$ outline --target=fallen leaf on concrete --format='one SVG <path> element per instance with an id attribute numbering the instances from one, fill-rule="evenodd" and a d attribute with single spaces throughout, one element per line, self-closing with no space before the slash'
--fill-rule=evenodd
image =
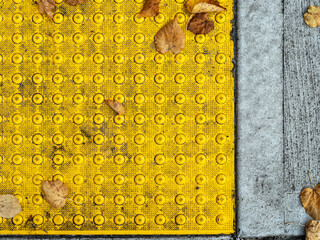
<path id="1" fill-rule="evenodd" d="M 216 1 L 212 0 L 187 0 L 185 5 L 186 5 L 187 10 L 191 13 L 195 13 L 210 12 L 218 12 L 225 11 L 225 8 L 221 7 Z"/>
<path id="2" fill-rule="evenodd" d="M 68 194 L 68 189 L 66 185 L 63 182 L 59 181 L 42 181 L 41 186 L 42 184 L 42 188 L 44 195 L 45 200 L 53 207 L 56 208 L 60 208 L 64 207 L 66 202 L 66 198 Z"/>
<path id="3" fill-rule="evenodd" d="M 117 113 L 120 115 L 123 115 L 125 112 L 124 106 L 120 103 L 118 101 L 112 100 L 105 100 L 105 101 L 111 109 L 112 109 Z"/>
<path id="4" fill-rule="evenodd" d="M 53 14 L 55 10 L 55 0 L 39 0 L 38 5 L 39 12 L 42 14 L 46 14 L 49 18 L 53 18 Z"/>
<path id="5" fill-rule="evenodd" d="M 207 34 L 214 29 L 214 22 L 210 20 L 209 19 L 208 13 L 198 13 L 193 16 L 188 25 L 187 30 L 189 30 L 195 34 Z"/>
<path id="6" fill-rule="evenodd" d="M 304 208 L 307 214 L 308 214 L 313 218 L 317 220 L 320 220 L 320 182 L 317 186 L 312 189 L 313 188 L 305 188 L 301 191 L 300 196 L 300 198 L 302 205 Z"/>
<path id="7" fill-rule="evenodd" d="M 319 240 L 320 238 L 320 223 L 317 221 L 313 220 L 309 220 L 305 227 L 306 235 L 305 240 Z"/>
<path id="8" fill-rule="evenodd" d="M 160 0 L 146 0 L 142 9 L 139 14 L 140 14 L 141 17 L 153 17 L 158 15 L 159 14 L 160 6 Z"/>
<path id="9" fill-rule="evenodd" d="M 18 198 L 12 195 L 0 195 L 0 216 L 6 218 L 12 218 L 18 214 L 22 211 L 21 205 L 20 204 Z"/>
<path id="10" fill-rule="evenodd" d="M 89 0 L 66 0 L 64 1 L 70 5 L 75 6 L 76 5 L 80 5 L 85 3 Z"/>
<path id="11" fill-rule="evenodd" d="M 311 27 L 316 27 L 320 26 L 320 7 L 311 5 L 308 9 L 308 10 L 304 15 L 304 19 L 307 25 Z"/>
<path id="12" fill-rule="evenodd" d="M 175 54 L 177 54 L 182 51 L 185 45 L 185 35 L 181 28 L 180 27 L 176 18 L 173 21 L 164 26 L 159 30 L 155 36 L 155 42 L 156 50 L 161 53 L 163 54 L 169 51 L 170 51 Z"/>

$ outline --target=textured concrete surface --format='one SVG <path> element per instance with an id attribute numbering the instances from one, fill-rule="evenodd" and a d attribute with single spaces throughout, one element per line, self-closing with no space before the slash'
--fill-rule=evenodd
<path id="1" fill-rule="evenodd" d="M 306 214 L 300 203 L 299 194 L 303 188 L 311 186 L 307 174 L 310 169 L 314 184 L 319 183 L 320 129 L 320 70 L 319 66 L 320 58 L 319 29 L 311 29 L 304 23 L 303 16 L 309 5 L 320 5 L 319 1 L 299 0 L 255 1 L 238 1 L 238 99 L 238 119 L 237 123 L 238 129 L 238 164 L 237 168 L 238 176 L 238 226 L 241 237 L 288 236 L 304 236 L 304 225 L 310 217 Z"/>
<path id="2" fill-rule="evenodd" d="M 264 1 L 244 0 L 246 1 L 238 1 L 238 62 L 237 119 L 238 136 L 237 140 L 238 208 L 238 225 L 240 236 L 245 237 L 275 236 L 284 234 L 285 226 L 284 222 L 283 179 L 283 111 L 283 61 L 282 49 L 283 39 L 283 4 L 282 0 Z"/>
<path id="3" fill-rule="evenodd" d="M 319 173 L 320 171 L 319 159 L 320 153 L 320 87 L 319 83 L 320 75 L 320 70 L 319 66 L 320 58 L 320 43 L 319 45 L 320 34 L 318 28 L 310 28 L 305 24 L 302 16 L 311 4 L 319 6 L 320 2 L 316 0 L 285 0 L 284 3 L 284 102 L 284 164 L 285 184 L 284 188 L 286 193 L 285 202 L 286 209 L 285 222 L 293 222 L 303 224 L 310 218 L 304 211 L 300 205 L 299 196 L 302 189 L 311 186 L 307 174 L 309 170 L 315 185 L 320 181 Z M 294 225 L 288 225 L 286 228 L 286 234 L 302 235 L 304 231 L 302 226 Z"/>

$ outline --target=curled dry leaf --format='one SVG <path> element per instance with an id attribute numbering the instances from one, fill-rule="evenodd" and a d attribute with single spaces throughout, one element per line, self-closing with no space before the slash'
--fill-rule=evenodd
<path id="1" fill-rule="evenodd" d="M 39 0 L 38 5 L 39 12 L 42 14 L 46 14 L 49 18 L 53 18 L 53 14 L 55 10 L 55 0 Z"/>
<path id="2" fill-rule="evenodd" d="M 161 53 L 163 54 L 169 51 L 170 51 L 175 54 L 177 54 L 181 52 L 184 48 L 185 44 L 185 35 L 181 28 L 180 27 L 176 18 L 173 21 L 164 26 L 159 30 L 155 36 L 155 42 L 156 50 Z"/>
<path id="3" fill-rule="evenodd" d="M 207 34 L 214 29 L 214 22 L 210 20 L 209 19 L 208 13 L 198 13 L 194 15 L 190 21 L 187 28 L 189 30 L 195 34 Z"/>
<path id="4" fill-rule="evenodd" d="M 187 0 L 185 5 L 186 5 L 187 10 L 191 13 L 216 12 L 226 11 L 225 10 L 225 8 L 221 7 L 216 1 L 212 0 Z"/>
<path id="5" fill-rule="evenodd" d="M 6 218 L 12 218 L 18 214 L 22 211 L 21 205 L 20 204 L 18 198 L 12 195 L 0 195 L 0 216 Z"/>
<path id="6" fill-rule="evenodd" d="M 111 109 L 112 109 L 117 113 L 120 115 L 123 115 L 125 112 L 124 106 L 120 103 L 118 101 L 112 100 L 105 100 L 105 101 Z"/>
<path id="7" fill-rule="evenodd" d="M 311 5 L 308 9 L 308 10 L 304 15 L 304 19 L 307 25 L 311 27 L 316 27 L 320 26 L 320 7 Z"/>
<path id="8" fill-rule="evenodd" d="M 319 240 L 320 238 L 320 223 L 317 221 L 313 220 L 309 220 L 305 227 L 306 235 L 306 240 Z"/>
<path id="9" fill-rule="evenodd" d="M 89 0 L 66 0 L 64 1 L 70 5 L 75 6 L 76 5 L 80 5 L 85 3 Z"/>
<path id="10" fill-rule="evenodd" d="M 146 0 L 142 9 L 139 14 L 140 14 L 141 17 L 153 17 L 158 15 L 159 14 L 160 6 L 160 0 Z"/>
<path id="11" fill-rule="evenodd" d="M 302 205 L 304 208 L 307 214 L 308 214 L 313 218 L 317 220 L 320 220 L 320 182 L 314 189 L 310 188 L 306 188 L 302 190 L 300 194 L 300 198 Z"/>
<path id="12" fill-rule="evenodd" d="M 46 181 L 42 181 L 41 186 L 42 184 L 42 188 L 44 195 L 45 200 L 53 207 L 56 208 L 61 208 L 65 206 L 66 202 L 66 198 L 68 194 L 68 189 L 66 185 L 63 182 L 59 181 L 48 181 L 44 180 Z"/>

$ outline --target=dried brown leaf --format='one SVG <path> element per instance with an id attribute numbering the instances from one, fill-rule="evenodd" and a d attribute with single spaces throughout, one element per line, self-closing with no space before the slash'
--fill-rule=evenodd
<path id="1" fill-rule="evenodd" d="M 55 0 L 39 0 L 38 5 L 39 12 L 42 14 L 46 14 L 49 18 L 53 18 L 53 16 L 55 9 Z"/>
<path id="2" fill-rule="evenodd" d="M 0 195 L 0 216 L 6 218 L 12 218 L 18 214 L 22 211 L 21 205 L 20 204 L 18 198 L 12 195 Z"/>
<path id="3" fill-rule="evenodd" d="M 85 3 L 89 0 L 66 0 L 64 1 L 70 5 L 75 6 L 76 5 L 80 5 Z"/>
<path id="4" fill-rule="evenodd" d="M 209 19 L 208 13 L 198 13 L 193 16 L 188 25 L 187 30 L 189 30 L 195 34 L 207 34 L 214 29 L 214 22 L 210 20 Z"/>
<path id="5" fill-rule="evenodd" d="M 185 35 L 178 23 L 176 17 L 173 21 L 164 26 L 159 30 L 155 36 L 155 46 L 157 51 L 163 54 L 169 51 L 170 51 L 175 54 L 177 54 L 181 52 L 184 48 L 185 44 Z"/>
<path id="6" fill-rule="evenodd" d="M 305 227 L 306 235 L 305 239 L 308 240 L 319 240 L 320 238 L 320 223 L 317 221 L 313 220 L 309 220 Z"/>
<path id="7" fill-rule="evenodd" d="M 306 188 L 302 190 L 300 194 L 300 198 L 302 205 L 304 208 L 307 214 L 308 214 L 313 218 L 317 220 L 320 220 L 320 182 L 314 189 L 310 188 Z"/>
<path id="8" fill-rule="evenodd" d="M 320 26 L 320 7 L 311 5 L 308 9 L 308 10 L 304 15 L 304 19 L 307 25 L 313 28 L 313 27 L 317 27 Z"/>
<path id="9" fill-rule="evenodd" d="M 145 0 L 145 2 L 142 9 L 139 14 L 140 14 L 141 17 L 153 17 L 158 15 L 159 14 L 160 6 L 160 1 L 162 0 Z"/>
<path id="10" fill-rule="evenodd" d="M 45 200 L 53 207 L 56 208 L 61 208 L 65 206 L 66 202 L 66 198 L 68 194 L 68 189 L 66 185 L 63 182 L 59 181 L 48 181 L 44 180 L 46 181 L 42 181 L 41 186 L 42 184 L 42 188 L 44 195 Z"/>
<path id="11" fill-rule="evenodd" d="M 195 13 L 210 12 L 219 12 L 227 10 L 225 8 L 220 6 L 216 1 L 212 0 L 187 0 L 185 5 L 186 5 L 187 10 L 191 13 Z"/>
<path id="12" fill-rule="evenodd" d="M 125 109 L 123 105 L 117 101 L 113 100 L 105 100 L 105 101 L 111 109 L 112 109 L 117 113 L 120 115 L 123 115 L 125 113 Z"/>

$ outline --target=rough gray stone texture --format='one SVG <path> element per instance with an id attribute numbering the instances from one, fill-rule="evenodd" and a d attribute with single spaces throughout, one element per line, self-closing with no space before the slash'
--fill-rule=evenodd
<path id="1" fill-rule="evenodd" d="M 283 35 L 283 0 L 265 1 L 243 0 L 238 2 L 238 23 L 237 27 L 238 39 L 238 76 L 236 80 L 238 85 L 237 96 L 237 132 L 238 136 L 237 143 L 238 217 L 238 226 L 241 237 L 253 237 L 282 235 L 285 231 L 284 218 L 284 207 L 283 144 L 283 57 L 282 53 Z"/>
<path id="2" fill-rule="evenodd" d="M 319 173 L 320 169 L 319 161 L 320 155 L 320 86 L 319 82 L 320 76 L 320 70 L 319 66 L 320 58 L 320 33 L 319 28 L 310 28 L 304 23 L 303 16 L 310 4 L 320 6 L 319 1 L 313 0 L 285 0 L 284 3 L 284 107 L 284 145 L 285 149 L 284 153 L 285 166 L 284 164 L 286 201 L 286 209 L 285 222 L 299 222 L 303 225 L 310 218 L 301 207 L 299 197 L 300 191 L 305 187 L 311 187 L 307 174 L 309 169 L 315 185 L 320 181 Z M 295 234 L 303 234 L 303 227 L 299 226 L 291 225 L 286 228 L 286 233 Z"/>
<path id="3" fill-rule="evenodd" d="M 276 1 L 238 1 L 238 8 L 238 109 L 238 148 L 238 225 L 242 237 L 276 236 L 276 235 L 299 236 L 304 235 L 304 227 L 296 224 L 305 224 L 310 217 L 306 214 L 300 203 L 299 195 L 303 187 L 311 187 L 307 174 L 309 169 L 316 185 L 320 180 L 319 174 L 320 170 L 319 160 L 320 152 L 320 70 L 318 66 L 320 61 L 320 33 L 319 28 L 314 29 L 310 28 L 304 23 L 303 16 L 310 4 L 320 5 L 318 1 L 296 0 Z"/>

